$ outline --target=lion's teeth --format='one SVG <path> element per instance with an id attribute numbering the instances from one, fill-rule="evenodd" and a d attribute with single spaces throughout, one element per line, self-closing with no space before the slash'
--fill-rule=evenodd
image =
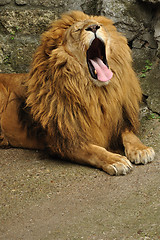
<path id="1" fill-rule="evenodd" d="M 97 71 L 95 70 L 94 69 L 95 75 L 97 75 Z"/>

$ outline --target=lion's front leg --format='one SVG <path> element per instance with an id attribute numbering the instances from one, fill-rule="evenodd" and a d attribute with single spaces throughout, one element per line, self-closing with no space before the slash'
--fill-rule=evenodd
<path id="1" fill-rule="evenodd" d="M 111 175 L 124 175 L 131 171 L 132 167 L 132 166 L 129 160 L 125 157 L 118 154 L 115 154 L 108 151 L 105 148 L 90 144 L 90 145 L 87 146 L 81 149 L 75 151 L 68 155 L 69 158 L 74 161 L 79 163 L 93 166 L 97 168 L 102 169 L 106 172 Z"/>
<path id="2" fill-rule="evenodd" d="M 127 130 L 125 130 L 122 134 L 122 139 L 125 150 L 125 154 L 128 159 L 133 163 L 138 164 L 146 164 L 153 161 L 155 154 L 155 153 L 152 147 L 148 147 L 143 144 L 142 143 L 138 137 L 132 132 Z"/>

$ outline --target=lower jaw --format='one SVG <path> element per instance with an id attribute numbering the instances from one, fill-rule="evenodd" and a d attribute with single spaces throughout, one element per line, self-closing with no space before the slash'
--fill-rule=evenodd
<path id="1" fill-rule="evenodd" d="M 110 80 L 106 81 L 107 82 L 100 81 L 97 79 L 92 78 L 93 83 L 97 86 L 100 87 L 102 87 L 108 85 L 110 82 Z"/>

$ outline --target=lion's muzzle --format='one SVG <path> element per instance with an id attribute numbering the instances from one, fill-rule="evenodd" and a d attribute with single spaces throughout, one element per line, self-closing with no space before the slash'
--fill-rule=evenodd
<path id="1" fill-rule="evenodd" d="M 96 36 L 96 31 L 101 27 L 98 25 L 91 25 L 85 30 L 94 32 L 95 36 L 95 37 L 87 51 L 87 62 L 89 71 L 92 77 L 93 78 L 102 82 L 107 82 L 112 78 L 113 74 L 111 70 L 109 68 L 108 63 L 106 58 L 105 45 L 103 41 Z"/>

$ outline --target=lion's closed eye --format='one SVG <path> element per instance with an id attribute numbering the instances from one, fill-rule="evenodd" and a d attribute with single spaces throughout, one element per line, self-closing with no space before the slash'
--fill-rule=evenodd
<path id="1" fill-rule="evenodd" d="M 77 32 L 81 31 L 81 28 L 79 28 L 73 31 Z"/>

